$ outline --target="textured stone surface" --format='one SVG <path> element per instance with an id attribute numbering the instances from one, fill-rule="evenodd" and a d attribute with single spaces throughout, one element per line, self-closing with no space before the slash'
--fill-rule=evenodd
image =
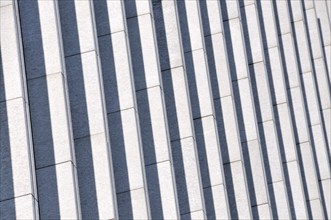
<path id="1" fill-rule="evenodd" d="M 229 68 L 227 61 L 226 49 L 224 45 L 224 37 L 222 33 L 218 33 L 213 35 L 205 37 L 206 46 L 206 50 L 208 61 L 210 76 L 213 93 L 213 97 L 214 99 L 231 95 L 232 91 L 231 90 L 231 83 L 230 79 L 231 79 Z"/>
<path id="2" fill-rule="evenodd" d="M 0 219 L 186 219 L 330 219 L 331 144 L 330 63 L 331 49 L 329 0 L 287 1 L 257 0 L 137 0 L 55 1 L 0 0 Z"/>
<path id="3" fill-rule="evenodd" d="M 66 219 L 75 218 L 79 218 L 80 214 L 78 205 L 77 196 L 75 192 L 75 183 L 73 178 L 75 171 L 72 162 L 66 162 L 56 165 L 50 166 L 37 170 L 38 188 L 38 193 L 40 213 L 40 218 L 68 218 Z"/>
<path id="4" fill-rule="evenodd" d="M 110 35 L 99 37 L 100 56 L 103 78 L 104 90 L 106 99 L 107 109 L 107 113 L 115 112 L 124 109 L 132 108 L 135 104 L 133 78 L 131 74 L 131 66 L 130 66 L 128 46 L 126 40 L 127 36 L 124 31 L 121 31 Z"/>
<path id="5" fill-rule="evenodd" d="M 203 201 L 202 188 L 199 176 L 198 163 L 196 156 L 195 158 L 196 153 L 194 147 L 194 140 L 191 138 L 185 138 L 185 139 L 178 141 L 172 143 L 172 148 L 174 164 L 177 184 L 177 190 L 179 202 L 180 213 L 187 213 L 191 211 L 193 212 L 195 211 L 202 210 L 204 206 L 202 202 Z"/>
<path id="6" fill-rule="evenodd" d="M 228 195 L 230 200 L 230 209 L 231 215 L 237 216 L 244 219 L 248 219 L 252 218 L 252 214 L 250 202 L 248 193 L 248 189 L 245 187 L 246 181 L 246 179 L 243 172 L 244 166 L 243 168 L 243 164 L 241 161 L 237 161 L 226 165 L 224 171 L 225 169 L 225 178 L 229 178 L 231 181 L 232 179 L 231 183 L 233 186 L 233 193 Z"/>
<path id="7" fill-rule="evenodd" d="M 192 136 L 192 129 L 193 127 L 192 122 L 190 119 L 191 114 L 189 105 L 190 105 L 189 99 L 187 96 L 186 79 L 184 70 L 182 67 L 178 67 L 171 70 L 162 72 L 163 83 L 164 87 L 165 99 L 167 110 L 170 114 L 168 114 L 168 123 L 173 128 L 169 130 L 171 140 L 177 140 L 183 138 Z M 175 110 L 176 108 L 176 114 L 171 114 Z"/>
<path id="8" fill-rule="evenodd" d="M 158 64 L 157 55 L 154 40 L 154 35 L 152 27 L 152 18 L 150 14 L 145 14 L 140 16 L 131 18 L 127 20 L 132 59 L 132 63 L 134 75 L 135 83 L 136 90 L 139 90 L 152 87 L 160 84 L 160 78 Z"/>
<path id="9" fill-rule="evenodd" d="M 203 117 L 204 118 L 194 120 L 194 124 L 196 132 L 196 140 L 200 157 L 200 166 L 203 183 L 204 188 L 220 184 L 223 184 L 222 165 L 222 160 L 220 156 L 220 151 L 218 143 L 218 138 L 216 132 L 215 133 L 216 128 L 216 124 L 213 116 Z"/>
<path id="10" fill-rule="evenodd" d="M 24 90 L 23 92 L 22 84 L 20 64 L 20 50 L 18 42 L 16 41 L 17 35 L 15 13 L 12 5 L 8 5 L 8 6 L 0 8 L 0 29 L 1 59 L 0 66 L 4 74 L 0 74 L 0 84 L 4 90 L 4 91 L 0 93 L 0 101 L 3 101 L 7 99 L 11 99 L 23 96 Z M 0 3 L 5 5 L 11 1 L 1 1 Z"/>
<path id="11" fill-rule="evenodd" d="M 4 219 L 38 219 L 38 214 L 36 211 L 36 207 L 38 203 L 33 196 L 29 195 L 25 195 L 27 196 L 20 197 L 13 199 L 7 200 L 0 202 L 0 217 Z"/>
<path id="12" fill-rule="evenodd" d="M 117 193 L 127 191 L 131 189 L 135 189 L 143 187 L 142 159 L 140 156 L 139 141 L 136 126 L 137 126 L 135 117 L 135 113 L 134 109 L 129 109 L 127 110 L 110 114 L 108 117 L 108 123 L 113 125 L 109 128 L 110 135 L 110 139 L 112 147 L 112 154 L 114 158 L 114 171 L 116 183 L 116 189 Z M 126 184 L 127 179 L 130 181 Z M 120 127 L 114 126 L 116 125 L 120 125 Z"/>

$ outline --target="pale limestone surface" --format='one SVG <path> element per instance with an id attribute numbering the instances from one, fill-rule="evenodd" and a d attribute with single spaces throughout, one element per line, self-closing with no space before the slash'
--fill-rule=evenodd
<path id="1" fill-rule="evenodd" d="M 331 139 L 330 106 L 330 11 L 326 0 L 287 1 L 227 0 L 222 1 L 200 0 L 167 1 L 151 0 L 46 1 L 0 0 L 0 219 L 7 219 L 216 219 L 316 219 L 331 218 L 330 180 Z"/>

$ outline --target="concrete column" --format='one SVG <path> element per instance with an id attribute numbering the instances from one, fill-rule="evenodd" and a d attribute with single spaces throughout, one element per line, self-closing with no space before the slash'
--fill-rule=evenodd
<path id="1" fill-rule="evenodd" d="M 59 11 L 61 23 L 64 52 L 68 82 L 68 86 L 73 134 L 77 161 L 78 179 L 78 183 L 80 191 L 80 205 L 82 212 L 82 218 L 93 219 L 97 218 L 104 219 L 110 219 L 117 218 L 117 208 L 115 196 L 115 187 L 114 183 L 110 145 L 104 95 L 102 72 L 100 65 L 99 51 L 98 47 L 93 6 L 91 1 L 78 1 L 59 1 Z"/>
<path id="2" fill-rule="evenodd" d="M 19 9 L 21 20 L 23 45 L 28 86 L 29 101 L 36 166 L 36 170 L 38 185 L 38 194 L 40 218 L 80 218 L 80 213 L 78 189 L 76 174 L 76 166 L 75 153 L 73 145 L 71 122 L 67 96 L 66 73 L 63 60 L 62 44 L 60 36 L 60 29 L 57 11 L 57 5 L 55 1 L 36 1 L 32 2 L 24 1 L 19 1 Z"/>
<path id="3" fill-rule="evenodd" d="M 200 170 L 204 192 L 206 212 L 207 218 L 227 218 L 226 210 L 228 209 L 228 203 L 223 171 L 220 143 L 219 141 L 217 124 L 214 107 L 209 71 L 206 54 L 206 47 L 205 47 L 200 5 L 200 1 L 178 1 L 179 18 L 182 40 L 186 71 L 189 86 L 192 114 L 194 122 L 194 126 L 200 164 Z M 220 207 L 223 211 L 222 215 L 215 205 L 211 195 L 216 195 L 217 190 L 222 195 L 219 199 L 223 200 L 224 207 Z"/>
<path id="4" fill-rule="evenodd" d="M 264 159 L 265 166 L 269 191 L 270 204 L 272 211 L 271 215 L 275 218 L 282 218 L 287 219 L 290 215 L 286 186 L 282 167 L 281 152 L 281 147 L 279 144 L 279 139 L 282 136 L 278 134 L 275 116 L 278 113 L 274 107 L 275 102 L 274 100 L 283 95 L 285 90 L 284 81 L 284 77 L 281 68 L 280 57 L 277 46 L 276 29 L 269 29 L 269 27 L 274 27 L 273 18 L 272 1 L 246 1 L 242 3 L 241 12 L 241 16 L 243 21 L 250 74 L 252 81 L 253 92 L 257 111 L 257 119 L 259 126 L 259 131 Z M 276 209 L 278 205 L 282 205 L 285 209 Z M 276 79 L 273 75 L 278 75 Z"/>
<path id="5" fill-rule="evenodd" d="M 228 53 L 233 86 L 233 90 L 234 94 L 238 120 L 239 130 L 245 164 L 246 176 L 249 189 L 249 193 L 252 210 L 252 214 L 256 219 L 256 214 L 270 216 L 270 211 L 267 185 L 262 156 L 260 137 L 259 138 L 256 111 L 254 104 L 255 103 L 252 90 L 252 79 L 249 73 L 248 63 L 250 58 L 247 56 L 246 45 L 244 39 L 242 18 L 238 1 L 228 1 L 221 3 L 222 9 L 224 31 L 227 44 L 229 46 L 231 41 L 232 46 L 227 47 Z M 247 5 L 252 4 L 247 1 Z"/>
<path id="6" fill-rule="evenodd" d="M 19 17 L 16 1 L 2 1 L 0 5 L 0 46 L 1 50 L 0 55 L 0 148 L 0 186 L 0 218 L 7 219 L 21 219 L 26 218 L 35 219 L 39 219 L 37 186 L 33 147 L 32 142 L 30 117 L 29 110 L 29 103 L 26 85 L 26 80 L 23 56 Z"/>
<path id="7" fill-rule="evenodd" d="M 217 122 L 223 164 L 225 173 L 230 214 L 231 218 L 249 218 L 250 214 L 248 189 L 242 153 L 242 147 L 240 142 L 236 111 L 235 110 L 231 76 L 228 63 L 227 49 L 225 41 L 221 8 L 219 1 L 200 1 L 200 7 L 204 37 L 208 66 L 215 109 L 215 115 Z M 234 198 L 241 198 L 237 200 Z"/>
<path id="8" fill-rule="evenodd" d="M 319 30 L 320 31 L 323 50 L 327 67 L 329 68 L 327 69 L 329 81 L 330 85 L 331 83 L 331 13 L 330 9 L 331 3 L 328 1 L 320 1 L 316 0 L 311 2 L 313 3 L 316 11 L 316 15 L 318 19 L 317 22 L 318 22 Z"/>

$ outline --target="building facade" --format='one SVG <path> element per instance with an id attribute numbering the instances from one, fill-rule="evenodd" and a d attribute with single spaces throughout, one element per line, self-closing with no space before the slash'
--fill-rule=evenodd
<path id="1" fill-rule="evenodd" d="M 331 64 L 331 4 L 329 0 L 136 0 L 0 0 L 0 219 L 228 219 L 331 219 L 331 182 L 330 178 L 331 146 L 331 106 L 330 102 Z"/>

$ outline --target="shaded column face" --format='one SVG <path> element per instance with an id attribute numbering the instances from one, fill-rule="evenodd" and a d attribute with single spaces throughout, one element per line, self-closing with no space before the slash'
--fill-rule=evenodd
<path id="1" fill-rule="evenodd" d="M 252 0 L 129 0 L 0 0 L 0 219 L 260 219 L 329 219 L 331 211 L 330 131 L 331 127 L 330 65 L 330 3 L 326 0 L 292 1 Z"/>

